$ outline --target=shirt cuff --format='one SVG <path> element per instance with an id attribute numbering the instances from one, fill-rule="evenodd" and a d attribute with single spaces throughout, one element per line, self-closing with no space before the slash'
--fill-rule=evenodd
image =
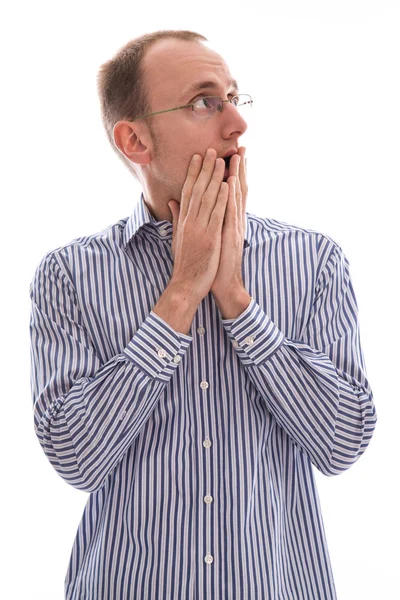
<path id="1" fill-rule="evenodd" d="M 151 377 L 167 381 L 170 379 L 194 337 L 176 331 L 152 310 L 123 351 L 123 354 L 133 363 Z"/>
<path id="2" fill-rule="evenodd" d="M 285 337 L 284 335 L 252 297 L 250 304 L 236 319 L 221 319 L 222 323 L 229 338 L 243 364 L 247 366 L 258 366 L 262 364 L 273 355 L 278 348 L 283 344 Z"/>

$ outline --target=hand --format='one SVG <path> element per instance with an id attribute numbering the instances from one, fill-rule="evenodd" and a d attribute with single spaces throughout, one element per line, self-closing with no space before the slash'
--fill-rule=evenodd
<path id="1" fill-rule="evenodd" d="M 219 267 L 214 281 L 211 288 L 211 292 L 218 303 L 222 304 L 224 300 L 245 289 L 242 277 L 242 263 L 243 249 L 246 226 L 246 205 L 248 192 L 245 153 L 246 149 L 242 146 L 231 159 L 229 167 L 229 176 L 227 182 L 229 186 L 229 196 L 222 231 L 222 243 Z"/>
<path id="2" fill-rule="evenodd" d="M 173 239 L 171 248 L 174 261 L 174 269 L 170 280 L 183 288 L 199 303 L 208 293 L 215 278 L 218 268 L 221 250 L 221 237 L 222 225 L 228 200 L 229 184 L 223 181 L 225 163 L 222 158 L 216 159 L 216 151 L 209 148 L 203 162 L 198 154 L 192 158 L 182 192 L 180 204 L 172 199 L 169 203 L 173 218 Z"/>

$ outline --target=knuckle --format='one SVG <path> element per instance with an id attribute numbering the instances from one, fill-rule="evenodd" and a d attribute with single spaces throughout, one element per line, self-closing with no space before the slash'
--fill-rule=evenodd
<path id="1" fill-rule="evenodd" d="M 185 196 L 189 195 L 189 186 L 186 184 L 184 184 L 182 190 L 182 197 L 187 197 Z"/>
<path id="2" fill-rule="evenodd" d="M 192 188 L 192 181 L 188 179 L 186 179 L 183 186 L 182 190 L 182 194 L 189 195 Z"/>
<path id="3" fill-rule="evenodd" d="M 190 199 L 196 199 L 196 198 L 198 194 L 198 186 L 197 188 L 195 184 L 189 191 L 188 189 L 188 195 Z"/>
<path id="4" fill-rule="evenodd" d="M 219 166 L 217 163 L 216 165 L 213 172 L 213 178 L 219 178 L 221 175 L 221 171 L 223 175 L 223 170 L 219 168 Z"/>

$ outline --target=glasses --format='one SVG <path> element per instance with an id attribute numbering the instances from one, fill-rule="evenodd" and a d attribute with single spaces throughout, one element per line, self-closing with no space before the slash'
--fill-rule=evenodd
<path id="1" fill-rule="evenodd" d="M 156 112 L 146 114 L 129 121 L 132 121 L 154 115 L 186 108 L 191 107 L 193 114 L 197 117 L 202 118 L 206 118 L 211 116 L 217 112 L 222 112 L 224 104 L 229 101 L 235 108 L 246 106 L 252 106 L 253 101 L 250 95 L 246 94 L 239 94 L 227 100 L 223 100 L 222 98 L 214 96 L 203 96 L 191 103 L 174 108 Z"/>

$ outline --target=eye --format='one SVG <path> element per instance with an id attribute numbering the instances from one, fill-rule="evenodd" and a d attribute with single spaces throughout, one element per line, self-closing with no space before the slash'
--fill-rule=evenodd
<path id="1" fill-rule="evenodd" d="M 195 103 L 208 97 L 216 97 L 209 94 L 203 94 L 196 96 L 192 101 L 191 99 L 190 103 Z M 236 99 L 237 94 L 228 94 L 228 98 L 232 101 L 233 98 L 235 98 L 234 104 L 236 105 L 238 101 L 237 97 Z M 209 104 L 207 100 L 206 101 L 206 105 L 207 103 Z"/>
<path id="2" fill-rule="evenodd" d="M 194 99 L 193 102 L 196 106 L 198 108 L 210 108 L 211 106 L 207 96 L 203 96 L 199 97 L 195 97 L 198 99 Z"/>

